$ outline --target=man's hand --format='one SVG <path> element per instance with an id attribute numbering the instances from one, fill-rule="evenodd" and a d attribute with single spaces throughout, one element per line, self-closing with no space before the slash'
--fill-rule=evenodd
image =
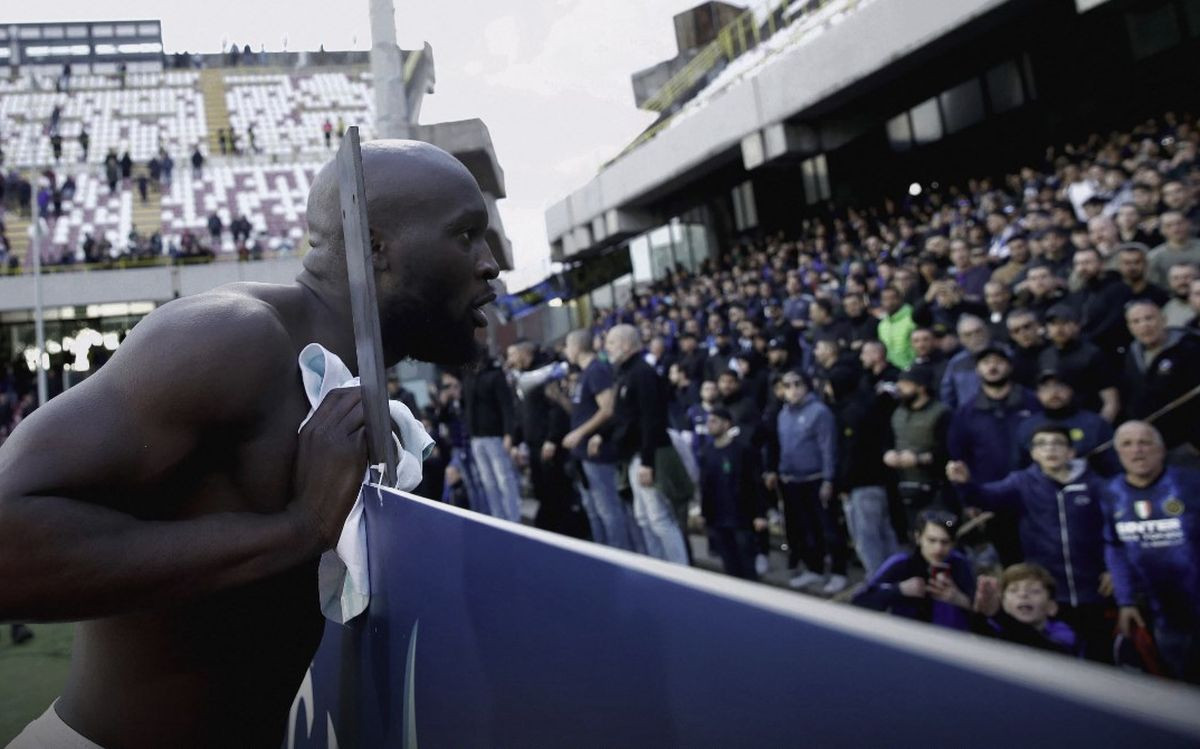
<path id="1" fill-rule="evenodd" d="M 594 457 L 598 455 L 603 443 L 603 437 L 599 433 L 589 438 L 587 452 L 589 457 Z"/>
<path id="2" fill-rule="evenodd" d="M 513 441 L 511 436 L 507 434 L 503 436 L 502 444 L 505 451 L 511 453 L 514 447 Z"/>
<path id="3" fill-rule="evenodd" d="M 553 442 L 547 441 L 543 443 L 541 450 L 541 460 L 544 462 L 548 462 L 553 460 L 557 450 L 557 446 Z"/>
<path id="4" fill-rule="evenodd" d="M 951 579 L 934 578 L 928 581 L 926 588 L 929 596 L 937 600 L 966 609 L 971 609 L 972 603 L 962 591 L 956 585 Z"/>
<path id="5" fill-rule="evenodd" d="M 772 471 L 767 473 L 763 474 L 763 479 L 766 489 L 770 491 L 774 491 L 778 484 L 778 475 Z"/>
<path id="6" fill-rule="evenodd" d="M 924 598 L 926 594 L 926 582 L 924 578 L 920 577 L 913 577 L 900 582 L 898 585 L 900 592 L 907 597 L 918 598 Z"/>
<path id="7" fill-rule="evenodd" d="M 1104 597 L 1112 597 L 1114 590 L 1111 573 L 1105 570 L 1100 576 L 1099 581 L 1098 592 Z"/>
<path id="8" fill-rule="evenodd" d="M 1142 628 L 1146 627 L 1144 620 L 1141 615 L 1139 609 L 1135 606 L 1120 606 L 1118 613 L 1118 631 L 1123 635 L 1127 637 L 1131 636 L 1135 627 Z"/>
<path id="9" fill-rule="evenodd" d="M 762 532 L 768 528 L 768 521 L 764 518 L 753 518 L 753 527 L 755 532 Z"/>
<path id="10" fill-rule="evenodd" d="M 323 552 L 333 547 L 340 535 L 346 518 L 358 495 L 368 464 L 364 413 L 361 389 L 357 387 L 333 389 L 325 398 L 299 434 L 299 445 L 295 460 L 294 479 L 297 495 L 287 509 L 297 521 L 307 528 L 316 552 Z"/>
<path id="11" fill-rule="evenodd" d="M 883 461 L 886 467 L 895 469 L 900 468 L 899 451 L 891 449 L 884 452 Z"/>
<path id="12" fill-rule="evenodd" d="M 975 611 L 989 617 L 995 616 L 1001 606 L 1001 599 L 998 579 L 985 575 L 978 578 L 974 605 Z"/>
<path id="13" fill-rule="evenodd" d="M 573 430 L 564 436 L 562 443 L 563 447 L 568 450 L 575 450 L 583 440 L 585 435 L 578 430 Z"/>
<path id="14" fill-rule="evenodd" d="M 654 468 L 643 465 L 638 468 L 637 475 L 637 479 L 639 484 L 646 487 L 650 487 L 654 486 Z"/>
<path id="15" fill-rule="evenodd" d="M 970 482 L 971 478 L 970 470 L 964 462 L 960 461 L 949 461 L 946 466 L 945 472 L 948 480 L 957 484 L 964 484 Z"/>
<path id="16" fill-rule="evenodd" d="M 823 506 L 827 507 L 832 499 L 834 494 L 834 489 L 831 481 L 826 480 L 821 483 L 819 490 L 819 498 Z"/>

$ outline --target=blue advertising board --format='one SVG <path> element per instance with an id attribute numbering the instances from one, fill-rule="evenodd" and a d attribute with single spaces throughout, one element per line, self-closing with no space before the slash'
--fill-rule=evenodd
<path id="1" fill-rule="evenodd" d="M 511 747 L 1038 746 L 1197 746 L 1200 741 L 1200 690 L 905 621 L 582 542 L 369 485 L 365 490 L 372 598 L 368 611 L 345 626 L 327 624 L 324 639 L 292 709 L 286 747 Z"/>

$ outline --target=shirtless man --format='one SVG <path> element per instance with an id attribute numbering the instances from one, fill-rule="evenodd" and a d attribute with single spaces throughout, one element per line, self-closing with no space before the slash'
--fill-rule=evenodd
<path id="1" fill-rule="evenodd" d="M 358 388 L 331 393 L 299 436 L 296 429 L 309 410 L 296 359 L 309 342 L 319 342 L 355 371 L 356 358 L 335 167 L 328 163 L 314 181 L 306 210 L 313 250 L 304 258 L 304 270 L 292 285 L 235 284 L 166 304 L 139 323 L 113 358 L 93 376 L 48 403 L 17 429 L 0 454 L 0 621 L 79 620 L 66 690 L 52 708 L 69 729 L 104 747 L 280 747 L 291 702 L 323 634 L 316 575 L 318 555 L 334 546 L 367 466 L 363 415 Z M 487 324 L 480 308 L 495 298 L 489 283 L 499 272 L 484 238 L 488 213 L 475 179 L 453 156 L 424 143 L 380 141 L 362 145 L 372 257 L 386 364 L 408 357 L 450 365 L 470 362 L 476 353 L 475 330 Z"/>

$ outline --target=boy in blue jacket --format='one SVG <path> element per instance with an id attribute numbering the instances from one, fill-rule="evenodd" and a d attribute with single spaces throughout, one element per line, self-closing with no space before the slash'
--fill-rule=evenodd
<path id="1" fill-rule="evenodd" d="M 1165 464 L 1166 447 L 1160 432 L 1145 422 L 1133 421 L 1123 424 L 1115 434 L 1116 449 L 1125 474 L 1112 479 L 1106 526 L 1106 554 L 1119 609 L 1118 628 L 1128 636 L 1134 626 L 1146 626 L 1137 604 L 1142 595 L 1148 604 L 1153 634 L 1163 664 L 1173 677 L 1200 684 L 1200 472 Z"/>
<path id="2" fill-rule="evenodd" d="M 1091 470 L 1083 460 L 1075 460 L 1068 428 L 1048 421 L 1034 430 L 1029 448 L 1035 465 L 1008 474 L 1000 480 L 981 484 L 973 481 L 970 469 L 962 461 L 950 461 L 946 468 L 947 478 L 957 485 L 964 504 L 996 512 L 1010 512 L 1018 517 L 1019 536 L 1025 559 L 1046 569 L 1056 581 L 1058 616 L 1078 632 L 1086 658 L 1111 663 L 1112 628 L 1106 617 L 1112 582 L 1105 569 L 1104 512 L 1107 491 L 1104 480 Z"/>

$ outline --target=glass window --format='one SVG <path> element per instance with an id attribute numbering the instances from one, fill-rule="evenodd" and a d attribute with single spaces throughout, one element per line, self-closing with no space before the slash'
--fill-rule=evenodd
<path id="1" fill-rule="evenodd" d="M 1018 108 L 1024 104 L 1024 96 L 1020 73 L 1015 62 L 1010 60 L 993 67 L 986 73 L 986 83 L 993 113 L 1002 113 Z"/>
<path id="2" fill-rule="evenodd" d="M 43 38 L 48 39 L 62 39 L 64 36 L 64 29 L 59 26 L 50 26 L 42 29 Z"/>
<path id="3" fill-rule="evenodd" d="M 973 78 L 943 92 L 940 97 L 942 110 L 945 120 L 947 132 L 954 133 L 981 122 L 984 117 L 984 109 L 982 91 L 978 78 Z"/>
<path id="4" fill-rule="evenodd" d="M 117 24 L 115 27 L 115 36 L 127 37 L 136 35 L 136 26 L 133 24 Z"/>
<path id="5" fill-rule="evenodd" d="M 86 26 L 70 26 L 66 28 L 66 34 L 67 38 L 75 39 L 86 38 L 88 35 L 88 31 Z"/>
<path id="6" fill-rule="evenodd" d="M 912 149 L 912 129 L 908 112 L 906 111 L 890 119 L 886 124 L 886 131 L 889 143 L 894 151 L 902 152 Z"/>
<path id="7" fill-rule="evenodd" d="M 41 39 L 41 27 L 20 27 L 19 32 L 19 39 Z"/>
<path id="8" fill-rule="evenodd" d="M 138 24 L 138 34 L 145 36 L 157 36 L 159 33 L 159 25 L 155 23 Z"/>
<path id="9" fill-rule="evenodd" d="M 92 36 L 109 38 L 113 36 L 113 26 L 106 24 L 97 24 L 92 26 Z"/>
<path id="10" fill-rule="evenodd" d="M 632 278 L 640 282 L 650 282 L 654 276 L 650 258 L 650 242 L 647 235 L 641 235 L 630 242 L 630 255 L 633 269 Z"/>
<path id="11" fill-rule="evenodd" d="M 942 138 L 943 134 L 942 123 L 937 98 L 931 98 L 913 108 L 910 112 L 912 124 L 914 139 L 917 144 L 925 144 L 934 142 Z"/>

